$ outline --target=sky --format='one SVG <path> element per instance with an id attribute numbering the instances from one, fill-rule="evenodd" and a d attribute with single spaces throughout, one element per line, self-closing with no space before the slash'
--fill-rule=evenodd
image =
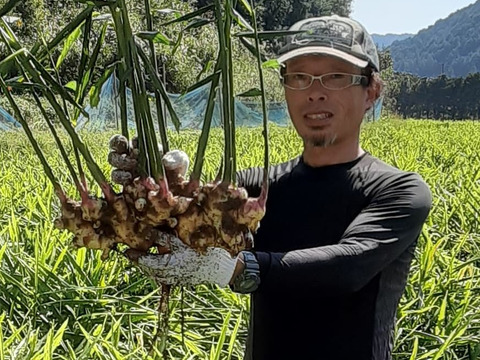
<path id="1" fill-rule="evenodd" d="M 365 26 L 369 33 L 384 34 L 391 33 L 395 34 L 410 33 L 415 34 L 422 29 L 434 24 L 438 20 L 448 17 L 450 14 L 475 2 L 475 0 L 353 0 L 351 17 L 359 21 Z"/>

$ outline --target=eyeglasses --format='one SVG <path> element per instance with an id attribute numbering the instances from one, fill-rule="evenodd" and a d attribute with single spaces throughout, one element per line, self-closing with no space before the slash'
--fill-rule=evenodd
<path id="1" fill-rule="evenodd" d="M 318 79 L 324 88 L 331 90 L 341 90 L 355 85 L 368 84 L 368 77 L 364 75 L 341 73 L 329 73 L 318 76 L 316 76 L 306 73 L 296 72 L 294 73 L 287 73 L 282 75 L 282 82 L 285 87 L 295 90 L 303 90 L 310 87 L 315 79 Z"/>

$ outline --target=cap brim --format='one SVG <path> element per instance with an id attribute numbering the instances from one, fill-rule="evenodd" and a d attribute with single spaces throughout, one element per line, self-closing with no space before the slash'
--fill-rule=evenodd
<path id="1" fill-rule="evenodd" d="M 361 68 L 365 68 L 369 63 L 368 61 L 360 59 L 354 56 L 339 50 L 330 47 L 314 46 L 310 46 L 306 47 L 303 47 L 292 50 L 278 57 L 277 60 L 279 63 L 283 63 L 286 61 L 299 56 L 320 54 L 333 56 L 346 61 L 352 64 Z"/>

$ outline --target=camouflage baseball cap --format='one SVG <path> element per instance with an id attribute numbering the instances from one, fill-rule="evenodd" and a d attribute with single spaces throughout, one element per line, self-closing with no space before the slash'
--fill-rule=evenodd
<path id="1" fill-rule="evenodd" d="M 289 30 L 297 32 L 286 36 L 284 45 L 279 51 L 277 61 L 281 63 L 298 56 L 313 54 L 321 54 L 333 56 L 344 60 L 362 68 L 371 66 L 377 71 L 379 71 L 379 61 L 376 47 L 371 37 L 365 28 L 359 23 L 352 19 L 336 15 L 304 19 L 294 24 Z"/>

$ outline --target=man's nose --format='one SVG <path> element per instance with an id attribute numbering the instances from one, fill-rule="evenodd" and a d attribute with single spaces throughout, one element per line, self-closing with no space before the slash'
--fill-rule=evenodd
<path id="1" fill-rule="evenodd" d="M 314 79 L 310 87 L 308 88 L 309 92 L 309 101 L 327 100 L 327 96 L 326 94 L 327 90 L 322 84 L 320 80 L 321 79 L 315 78 L 317 79 Z"/>

